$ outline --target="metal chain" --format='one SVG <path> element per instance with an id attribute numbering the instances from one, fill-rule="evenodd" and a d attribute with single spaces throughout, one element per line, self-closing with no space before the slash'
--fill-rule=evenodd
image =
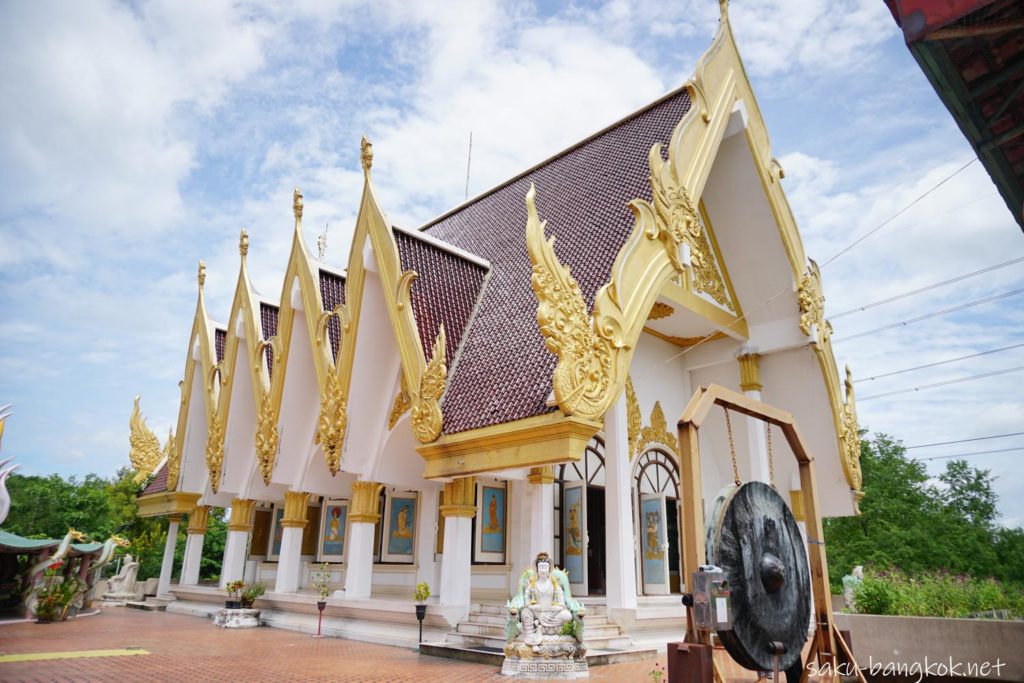
<path id="1" fill-rule="evenodd" d="M 773 489 L 777 489 L 775 481 L 775 476 L 774 459 L 772 441 L 772 427 L 771 423 L 766 422 L 766 434 L 768 457 L 770 484 Z"/>
<path id="2" fill-rule="evenodd" d="M 732 464 L 735 485 L 739 486 L 741 483 L 733 434 L 730 417 L 729 410 L 723 406 L 723 411 L 724 409 Z"/>

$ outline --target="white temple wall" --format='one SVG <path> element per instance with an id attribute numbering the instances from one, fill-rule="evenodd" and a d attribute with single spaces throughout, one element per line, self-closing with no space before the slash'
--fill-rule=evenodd
<path id="1" fill-rule="evenodd" d="M 185 437 L 183 443 L 182 460 L 178 490 L 186 492 L 201 492 L 205 486 L 207 475 L 205 452 L 208 439 L 208 426 L 205 401 L 206 378 L 204 378 L 202 364 L 197 361 L 193 371 Z"/>
<path id="2" fill-rule="evenodd" d="M 301 480 L 317 425 L 320 403 L 318 382 L 307 329 L 307 321 L 303 312 L 295 311 L 288 351 L 288 359 L 282 394 L 279 424 L 279 451 L 276 465 L 272 474 L 272 483 L 285 485 L 300 491 Z"/>
<path id="3" fill-rule="evenodd" d="M 224 458 L 219 492 L 237 494 L 241 491 L 256 460 L 255 449 L 255 423 L 256 419 L 251 369 L 246 340 L 238 339 L 237 358 L 232 380 L 231 401 L 225 429 Z"/>

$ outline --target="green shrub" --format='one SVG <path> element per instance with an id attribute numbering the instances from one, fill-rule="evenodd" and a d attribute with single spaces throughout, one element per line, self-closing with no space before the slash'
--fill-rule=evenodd
<path id="1" fill-rule="evenodd" d="M 857 612 L 866 614 L 963 618 L 993 610 L 1006 610 L 1013 616 L 1021 616 L 1024 612 L 1024 586 L 1000 582 L 994 579 L 979 579 L 962 575 L 954 575 L 945 571 L 922 573 L 912 577 L 898 571 L 875 572 L 870 570 L 853 593 Z"/>

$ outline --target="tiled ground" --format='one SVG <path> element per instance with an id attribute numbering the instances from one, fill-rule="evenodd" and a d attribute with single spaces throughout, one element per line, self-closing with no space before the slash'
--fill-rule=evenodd
<path id="1" fill-rule="evenodd" d="M 23 623 L 0 625 L 0 655 L 40 652 L 84 651 L 106 649 L 142 648 L 151 654 L 138 656 L 89 657 L 29 662 L 0 662 L 0 681 L 180 681 L 184 682 L 271 681 L 383 681 L 438 682 L 502 681 L 494 667 L 423 656 L 413 650 L 340 639 L 315 639 L 307 635 L 271 628 L 240 630 L 219 629 L 199 617 L 107 607 L 102 613 L 57 624 Z M 657 659 L 592 668 L 590 681 L 644 682 L 653 680 L 648 675 L 656 665 L 665 666 L 664 654 Z"/>

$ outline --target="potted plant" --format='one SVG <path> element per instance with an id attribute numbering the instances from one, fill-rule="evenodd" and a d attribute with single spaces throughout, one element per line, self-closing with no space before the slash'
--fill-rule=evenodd
<path id="1" fill-rule="evenodd" d="M 227 609 L 237 609 L 241 608 L 240 596 L 241 592 L 245 587 L 245 582 L 241 579 L 240 579 L 227 583 L 225 589 L 230 598 L 226 601 L 225 605 Z"/>
<path id="2" fill-rule="evenodd" d="M 38 623 L 47 623 L 65 620 L 70 605 L 78 592 L 77 582 L 65 579 L 62 574 L 63 560 L 50 565 L 44 570 L 43 581 L 36 591 L 36 598 L 35 613 Z"/>
<path id="3" fill-rule="evenodd" d="M 321 564 L 319 569 L 314 575 L 313 585 L 316 589 L 318 593 L 318 609 L 322 612 L 326 605 L 330 592 L 329 579 L 330 581 L 330 571 L 328 563 L 325 562 Z"/>
<path id="4" fill-rule="evenodd" d="M 416 603 L 416 616 L 419 623 L 419 642 L 422 643 L 423 637 L 422 633 L 423 629 L 423 621 L 425 617 L 426 609 L 426 602 L 429 598 L 431 594 L 430 588 L 428 582 L 419 582 L 416 587 L 413 598 Z"/>
<path id="5" fill-rule="evenodd" d="M 241 607 L 244 609 L 251 609 L 256 599 L 265 594 L 266 590 L 264 585 L 260 581 L 255 583 L 245 584 L 241 591 L 240 596 Z"/>

